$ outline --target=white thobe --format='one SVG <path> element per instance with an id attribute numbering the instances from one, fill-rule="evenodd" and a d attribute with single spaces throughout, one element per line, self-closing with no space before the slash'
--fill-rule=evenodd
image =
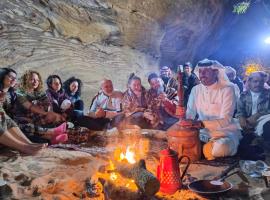
<path id="1" fill-rule="evenodd" d="M 237 84 L 232 83 L 234 87 L 234 89 L 236 100 L 240 97 L 240 90 L 238 86 L 237 85 Z"/>
<path id="2" fill-rule="evenodd" d="M 256 114 L 257 112 L 258 101 L 260 94 L 261 93 L 257 93 L 250 91 L 251 92 L 252 100 L 252 115 Z"/>
<path id="3" fill-rule="evenodd" d="M 239 122 L 235 119 L 233 119 L 233 115 L 235 108 L 236 102 L 236 98 L 233 84 L 224 86 L 217 83 L 210 86 L 205 86 L 201 84 L 194 86 L 189 97 L 186 116 L 189 119 L 195 119 L 197 114 L 199 120 L 203 121 L 205 128 L 200 130 L 200 139 L 207 138 L 214 141 L 213 149 L 212 152 L 213 156 L 218 157 L 227 156 L 236 154 L 240 139 L 242 138 L 241 133 Z"/>

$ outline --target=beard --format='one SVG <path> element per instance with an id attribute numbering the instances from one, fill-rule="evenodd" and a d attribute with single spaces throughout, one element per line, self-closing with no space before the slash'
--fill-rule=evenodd
<path id="1" fill-rule="evenodd" d="M 170 78 L 166 76 L 163 76 L 161 77 L 164 83 L 167 84 Z"/>

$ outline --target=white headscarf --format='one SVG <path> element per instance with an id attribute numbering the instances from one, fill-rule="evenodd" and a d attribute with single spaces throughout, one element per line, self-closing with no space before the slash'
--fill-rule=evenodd
<path id="1" fill-rule="evenodd" d="M 204 59 L 200 61 L 199 61 L 195 68 L 194 72 L 199 78 L 199 68 L 206 68 L 217 69 L 219 71 L 218 74 L 218 78 L 217 83 L 220 85 L 224 86 L 228 85 L 232 85 L 232 84 L 229 80 L 227 76 L 225 71 L 225 67 L 217 61 L 215 60 Z"/>
<path id="2" fill-rule="evenodd" d="M 264 88 L 266 89 L 270 89 L 270 87 L 267 83 L 269 76 L 266 72 L 262 71 L 257 71 L 253 72 L 248 76 L 247 81 L 245 85 L 246 88 L 244 89 L 249 90 L 249 82 L 252 78 L 257 77 L 262 78 L 264 81 Z"/>
<path id="3" fill-rule="evenodd" d="M 229 74 L 233 74 L 235 80 L 236 76 L 236 70 L 230 66 L 223 66 L 225 67 L 225 71 L 227 75 Z"/>

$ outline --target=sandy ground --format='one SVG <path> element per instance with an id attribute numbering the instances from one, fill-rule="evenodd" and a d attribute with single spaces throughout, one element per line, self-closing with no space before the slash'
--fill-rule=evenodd
<path id="1" fill-rule="evenodd" d="M 81 192 L 84 188 L 84 182 L 86 178 L 91 176 L 103 162 L 97 158 L 92 157 L 90 154 L 81 152 L 72 151 L 57 149 L 44 149 L 34 156 L 21 156 L 18 154 L 3 156 L 1 156 L 1 176 L 3 176 L 12 190 L 12 196 L 17 199 L 40 199 L 40 195 L 44 199 L 72 199 L 72 193 Z M 33 194 L 37 187 L 38 191 L 35 198 Z M 41 195 L 37 194 L 41 192 Z"/>
<path id="2" fill-rule="evenodd" d="M 91 198 L 87 196 L 85 184 L 86 179 L 92 177 L 98 170 L 102 166 L 108 163 L 106 158 L 110 157 L 110 152 L 103 151 L 97 151 L 97 153 L 89 153 L 69 150 L 48 148 L 42 150 L 37 154 L 33 156 L 28 156 L 20 155 L 18 152 L 5 149 L 1 149 L 0 158 L 0 177 L 6 181 L 8 186 L 0 187 L 0 199 L 16 199 L 20 200 L 27 199 L 62 200 L 89 199 L 104 199 L 103 195 L 95 198 Z M 270 191 L 266 187 L 262 178 L 251 178 L 246 176 L 250 182 L 248 186 L 239 176 L 235 175 L 226 180 L 234 184 L 233 191 L 219 197 L 213 197 L 216 199 L 270 199 Z M 187 173 L 199 179 L 210 179 L 219 174 L 227 167 L 225 166 L 215 167 L 202 164 L 192 164 Z M 188 195 L 184 194 L 184 191 L 180 191 L 172 196 L 167 196 L 157 195 L 155 199 L 197 199 L 197 197 L 192 198 Z M 154 159 L 146 159 L 147 168 L 155 174 L 158 160 Z M 119 140 L 114 140 L 110 139 L 114 142 L 106 142 L 106 148 L 110 150 L 115 146 L 120 145 Z M 162 146 L 161 144 L 158 149 L 155 145 L 154 150 L 159 151 Z M 123 142 L 127 144 L 133 140 Z M 147 150 L 154 151 L 151 148 Z"/>

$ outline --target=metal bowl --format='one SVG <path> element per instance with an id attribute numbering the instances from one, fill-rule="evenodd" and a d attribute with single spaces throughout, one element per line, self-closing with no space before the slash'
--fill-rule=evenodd
<path id="1" fill-rule="evenodd" d="M 224 193 L 232 189 L 233 185 L 229 182 L 225 181 L 222 182 L 222 184 L 212 184 L 214 183 L 210 180 L 198 180 L 189 184 L 188 187 L 190 190 L 200 195 L 206 196 L 210 195 L 214 195 Z"/>

